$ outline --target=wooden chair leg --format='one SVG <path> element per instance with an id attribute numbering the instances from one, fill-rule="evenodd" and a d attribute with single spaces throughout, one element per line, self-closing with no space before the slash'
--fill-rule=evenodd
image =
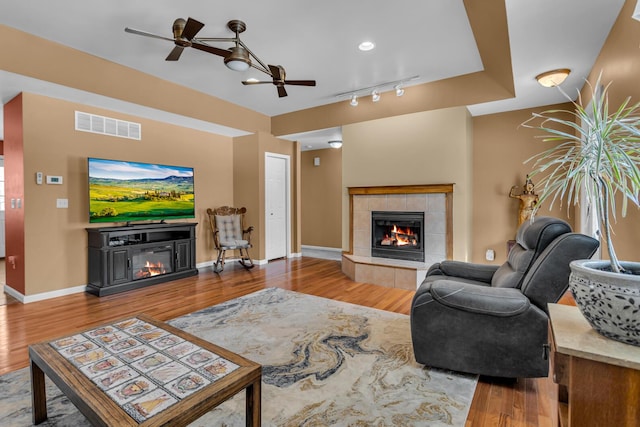
<path id="1" fill-rule="evenodd" d="M 218 273 L 222 271 L 223 271 L 224 267 L 225 257 L 225 250 L 219 249 L 218 254 L 216 261 L 214 265 L 214 272 Z"/>

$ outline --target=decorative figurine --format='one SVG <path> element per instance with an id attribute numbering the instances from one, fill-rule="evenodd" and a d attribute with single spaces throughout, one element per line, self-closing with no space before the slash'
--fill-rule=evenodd
<path id="1" fill-rule="evenodd" d="M 518 226 L 522 225 L 526 220 L 530 219 L 534 208 L 538 201 L 538 196 L 534 190 L 534 185 L 527 174 L 526 180 L 522 194 L 518 195 L 514 193 L 517 190 L 518 186 L 513 186 L 510 191 L 509 197 L 518 199 L 520 200 L 518 222 Z"/>

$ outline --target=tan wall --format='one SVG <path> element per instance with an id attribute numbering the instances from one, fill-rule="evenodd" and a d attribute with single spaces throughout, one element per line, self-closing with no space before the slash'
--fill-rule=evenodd
<path id="1" fill-rule="evenodd" d="M 633 102 L 640 102 L 640 86 L 637 79 L 640 74 L 640 22 L 636 21 L 631 18 L 636 2 L 635 0 L 627 0 L 603 47 L 599 56 L 594 65 L 588 78 L 589 82 L 595 82 L 602 71 L 602 83 L 612 82 L 609 93 L 610 110 L 616 108 L 627 97 L 631 97 Z M 628 213 L 626 218 L 618 214 L 617 221 L 614 225 L 614 234 L 613 239 L 617 255 L 621 260 L 640 261 L 638 246 L 640 239 L 640 209 L 630 205 Z M 586 92 L 589 88 L 585 88 L 582 92 Z"/>
<path id="2" fill-rule="evenodd" d="M 507 248 L 507 241 L 515 238 L 518 225 L 519 200 L 509 197 L 511 187 L 515 185 L 520 186 L 514 194 L 521 194 L 527 173 L 531 171 L 534 162 L 524 163 L 530 157 L 551 147 L 551 144 L 542 142 L 537 136 L 540 132 L 519 126 L 532 116 L 532 112 L 555 108 L 568 109 L 572 104 L 562 104 L 536 109 L 528 109 L 511 112 L 473 117 L 473 180 L 474 184 L 473 197 L 473 241 L 471 258 L 473 262 L 501 264 L 506 260 Z M 565 219 L 573 225 L 574 215 L 568 216 L 567 211 L 556 204 L 553 211 L 549 211 L 548 207 L 542 206 L 538 215 L 559 217 Z M 485 253 L 487 249 L 494 249 L 496 256 L 493 262 L 485 261 Z M 541 193 L 538 188 L 535 193 Z"/>
<path id="3" fill-rule="evenodd" d="M 242 137 L 234 138 L 234 145 L 233 174 L 235 187 L 234 194 L 234 199 L 237 206 L 244 206 L 248 208 L 247 225 L 252 225 L 256 228 L 252 235 L 252 242 L 254 249 L 251 255 L 255 259 L 264 260 L 266 256 L 265 243 L 265 153 L 272 153 L 290 156 L 291 198 L 291 253 L 300 253 L 300 240 L 299 236 L 300 218 L 299 205 L 295 196 L 299 191 L 297 181 L 299 177 L 299 143 L 276 138 L 267 133 L 259 132 L 256 134 Z"/>
<path id="4" fill-rule="evenodd" d="M 197 229 L 196 252 L 199 264 L 213 258 L 211 236 L 206 217 L 206 207 L 219 205 L 233 200 L 232 163 L 232 139 L 202 132 L 37 95 L 24 93 L 23 97 L 24 119 L 24 183 L 26 296 L 87 284 L 87 258 L 88 196 L 87 157 L 96 157 L 160 163 L 194 167 L 196 212 Z M 74 110 L 142 123 L 142 141 L 111 137 L 74 130 Z M 63 177 L 63 185 L 36 185 L 34 176 L 39 170 L 45 175 L 59 175 Z M 69 209 L 56 209 L 57 198 L 69 199 Z"/>
<path id="5" fill-rule="evenodd" d="M 342 248 L 342 190 L 342 149 L 328 149 L 306 151 L 301 153 L 301 169 L 302 237 L 302 244 L 306 245 L 333 248 Z M 320 160 L 320 166 L 314 166 L 314 160 L 317 156 Z"/>
<path id="6" fill-rule="evenodd" d="M 359 186 L 454 183 L 453 221 L 454 260 L 468 260 L 471 254 L 472 182 L 472 159 L 471 118 L 465 106 L 447 109 L 411 114 L 344 126 L 343 131 L 343 161 L 342 248 L 349 250 L 349 218 L 348 187 Z"/>

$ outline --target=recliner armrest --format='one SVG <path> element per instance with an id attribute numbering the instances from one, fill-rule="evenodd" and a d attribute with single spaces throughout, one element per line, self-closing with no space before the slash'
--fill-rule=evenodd
<path id="1" fill-rule="evenodd" d="M 529 300 L 520 290 L 512 288 L 497 288 L 472 285 L 452 280 L 437 280 L 432 283 L 430 292 L 434 300 L 443 305 L 459 310 L 493 316 L 500 317 L 511 317 L 522 313 L 528 309 L 531 305 Z"/>
<path id="2" fill-rule="evenodd" d="M 500 266 L 494 265 L 477 264 L 458 261 L 444 261 L 439 264 L 438 268 L 432 271 L 427 275 L 435 274 L 439 274 L 452 277 L 457 277 L 484 282 L 488 284 L 491 283 L 492 277 Z"/>

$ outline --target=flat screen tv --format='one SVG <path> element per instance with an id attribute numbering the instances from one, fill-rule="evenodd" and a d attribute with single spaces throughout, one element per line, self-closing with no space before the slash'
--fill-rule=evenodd
<path id="1" fill-rule="evenodd" d="M 88 158 L 89 200 L 90 223 L 120 222 L 195 218 L 194 181 L 193 168 L 156 164 L 94 158 Z"/>

